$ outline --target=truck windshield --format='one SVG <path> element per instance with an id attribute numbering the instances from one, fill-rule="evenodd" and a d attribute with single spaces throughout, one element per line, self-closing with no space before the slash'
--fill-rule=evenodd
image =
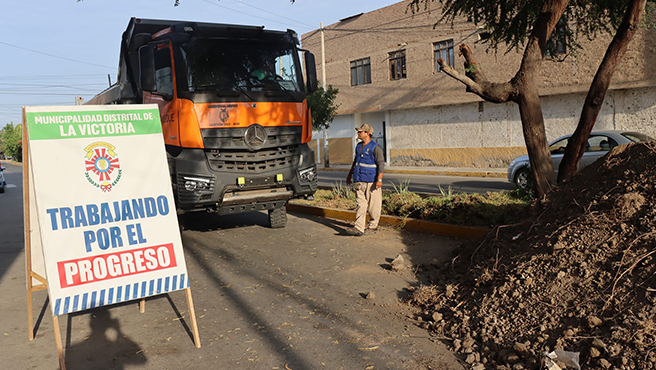
<path id="1" fill-rule="evenodd" d="M 184 65 L 182 69 L 186 74 L 186 82 L 181 77 L 178 82 L 178 87 L 184 91 L 194 92 L 211 90 L 218 91 L 232 90 L 241 91 L 289 91 L 296 92 L 301 91 L 298 73 L 298 57 L 293 44 L 287 43 L 258 42 L 241 40 L 217 40 L 197 39 L 180 47 L 181 54 Z"/>

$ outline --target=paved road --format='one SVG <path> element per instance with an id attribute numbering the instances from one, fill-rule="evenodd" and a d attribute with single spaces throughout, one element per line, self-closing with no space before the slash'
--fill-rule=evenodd
<path id="1" fill-rule="evenodd" d="M 440 194 L 440 188 L 445 192 L 450 191 L 472 193 L 485 193 L 489 191 L 495 192 L 512 190 L 516 187 L 505 178 L 487 177 L 475 177 L 426 175 L 385 173 L 384 178 L 384 189 L 388 189 L 393 190 L 395 185 L 398 188 L 404 184 L 409 183 L 409 190 L 418 193 L 433 193 Z M 341 182 L 342 185 L 346 185 L 346 177 L 349 171 L 319 170 L 318 185 L 324 187 L 331 187 Z"/>
<path id="2" fill-rule="evenodd" d="M 299 370 L 322 369 L 445 369 L 464 369 L 442 343 L 414 324 L 415 311 L 398 300 L 406 294 L 406 287 L 419 284 L 410 271 L 392 272 L 385 267 L 399 253 L 411 264 L 447 261 L 458 241 L 435 236 L 385 229 L 372 236 L 356 237 L 344 235 L 345 223 L 301 215 L 289 215 L 286 229 L 269 229 L 266 213 L 255 213 L 224 217 L 202 213 L 183 217 L 185 228 L 182 236 L 202 344 L 200 350 L 194 347 L 189 330 L 189 316 L 184 294 L 176 292 L 147 299 L 145 313 L 140 314 L 135 301 L 59 317 L 68 369 L 286 369 Z M 46 291 L 35 292 L 34 313 L 38 323 L 35 341 L 28 341 L 25 294 L 25 269 L 23 249 L 21 167 L 8 165 L 7 181 L 17 186 L 0 195 L 0 333 L 0 368 L 50 370 L 57 368 L 52 319 L 46 305 Z M 52 191 L 65 191 L 65 184 L 57 184 Z M 363 298 L 369 292 L 376 294 L 374 299 Z"/>

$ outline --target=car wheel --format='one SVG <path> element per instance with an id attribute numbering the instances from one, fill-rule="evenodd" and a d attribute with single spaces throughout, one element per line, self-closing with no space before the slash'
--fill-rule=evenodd
<path id="1" fill-rule="evenodd" d="M 521 168 L 516 173 L 514 178 L 514 182 L 518 188 L 522 189 L 526 189 L 528 188 L 531 181 L 531 177 L 532 177 L 531 171 L 527 168 Z"/>
<path id="2" fill-rule="evenodd" d="M 283 205 L 283 207 L 273 209 L 268 211 L 269 215 L 270 228 L 284 228 L 286 223 L 287 217 L 286 213 L 286 209 Z"/>

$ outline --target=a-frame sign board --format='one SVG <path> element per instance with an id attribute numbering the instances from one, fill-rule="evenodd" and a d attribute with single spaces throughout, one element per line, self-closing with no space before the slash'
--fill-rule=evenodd
<path id="1" fill-rule="evenodd" d="M 23 112 L 24 206 L 29 339 L 33 340 L 32 292 L 47 289 L 54 323 L 55 337 L 61 370 L 65 366 L 58 316 L 102 306 L 139 299 L 141 310 L 145 298 L 178 290 L 185 290 L 195 345 L 201 347 L 171 185 L 157 105 L 115 105 L 100 106 L 24 107 Z"/>

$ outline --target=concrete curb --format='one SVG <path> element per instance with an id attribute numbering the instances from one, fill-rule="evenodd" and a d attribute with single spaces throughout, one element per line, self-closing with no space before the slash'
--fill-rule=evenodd
<path id="1" fill-rule="evenodd" d="M 381 215 L 380 224 L 385 226 L 400 227 L 406 230 L 424 232 L 448 237 L 452 237 L 464 239 L 477 239 L 491 230 L 481 228 L 460 226 L 407 218 L 393 216 Z M 355 211 L 317 207 L 300 204 L 288 203 L 286 207 L 287 211 L 306 214 L 352 222 L 355 220 Z"/>
<path id="2" fill-rule="evenodd" d="M 465 177 L 488 177 L 503 178 L 507 177 L 507 173 L 496 172 L 492 171 L 470 171 L 448 170 L 441 171 L 439 170 L 418 170 L 394 169 L 386 168 L 385 173 L 405 174 L 414 175 L 460 176 Z M 318 171 L 348 171 L 348 169 L 336 168 L 328 168 L 320 167 Z"/>

